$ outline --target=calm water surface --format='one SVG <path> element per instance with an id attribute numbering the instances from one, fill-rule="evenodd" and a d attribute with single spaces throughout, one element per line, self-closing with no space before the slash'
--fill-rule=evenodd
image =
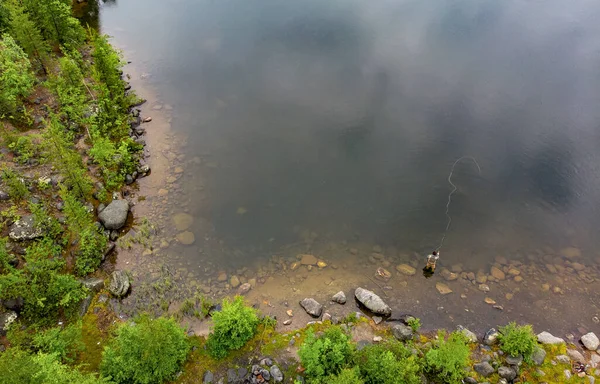
<path id="1" fill-rule="evenodd" d="M 202 164 L 187 166 L 182 190 L 191 197 L 190 212 L 213 223 L 218 238 L 243 252 L 226 261 L 241 266 L 272 250 L 311 235 L 329 241 L 359 241 L 421 252 L 437 247 L 446 224 L 444 210 L 450 188 L 447 179 L 453 161 L 466 154 L 477 158 L 482 174 L 468 160 L 458 165 L 452 181 L 459 187 L 450 209 L 454 221 L 442 251 L 450 258 L 462 262 L 549 247 L 577 246 L 596 258 L 600 188 L 600 28 L 600 3 L 596 1 L 387 1 L 376 2 L 348 1 L 117 0 L 102 5 L 100 27 L 115 37 L 130 57 L 145 66 L 164 103 L 174 106 L 173 130 L 188 137 L 184 154 Z M 208 199 L 201 201 L 193 197 L 201 185 Z"/>

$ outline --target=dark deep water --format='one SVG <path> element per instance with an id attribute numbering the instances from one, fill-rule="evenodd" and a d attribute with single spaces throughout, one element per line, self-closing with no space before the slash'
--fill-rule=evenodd
<path id="1" fill-rule="evenodd" d="M 457 260 L 550 247 L 578 246 L 590 255 L 597 246 L 600 150 L 600 3 L 596 1 L 389 1 L 284 1 L 119 0 L 102 5 L 99 25 L 126 49 L 128 57 L 144 65 L 164 102 L 174 106 L 173 130 L 188 135 L 185 156 L 201 158 L 203 164 L 187 169 L 183 190 L 194 191 L 200 173 L 209 201 L 190 206 L 193 215 L 211 220 L 220 238 L 241 249 L 264 250 L 294 242 L 307 230 L 331 241 L 357 240 L 425 252 L 437 246 L 446 224 L 444 210 L 450 188 L 447 179 L 453 161 L 466 154 L 475 157 L 482 168 L 481 176 L 469 161 L 458 164 L 452 181 L 459 187 L 450 209 L 453 221 L 443 250 Z"/>

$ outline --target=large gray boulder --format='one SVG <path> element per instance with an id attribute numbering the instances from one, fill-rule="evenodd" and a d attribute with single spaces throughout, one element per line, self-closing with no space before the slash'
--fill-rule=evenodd
<path id="1" fill-rule="evenodd" d="M 355 296 L 358 301 L 365 307 L 373 313 L 380 315 L 387 316 L 391 315 L 392 311 L 390 307 L 377 295 L 373 292 L 360 287 L 355 290 Z"/>
<path id="2" fill-rule="evenodd" d="M 33 215 L 25 215 L 11 225 L 9 229 L 9 236 L 11 240 L 18 241 L 32 240 L 43 236 L 43 232 L 36 224 Z"/>
<path id="3" fill-rule="evenodd" d="M 114 271 L 111 275 L 111 280 L 108 288 L 111 294 L 112 294 L 116 297 L 120 298 L 125 296 L 128 292 L 130 288 L 130 284 L 129 277 L 125 271 L 118 270 L 120 271 Z"/>
<path id="4" fill-rule="evenodd" d="M 305 311 L 310 315 L 314 317 L 318 317 L 322 314 L 323 306 L 314 299 L 312 298 L 306 298 L 301 301 L 300 300 L 300 304 Z"/>
<path id="5" fill-rule="evenodd" d="M 339 292 L 332 296 L 332 301 L 333 301 L 339 304 L 343 304 L 342 305 L 346 303 L 346 297 L 344 292 L 343 291 L 339 291 Z"/>
<path id="6" fill-rule="evenodd" d="M 105 208 L 98 214 L 98 218 L 105 228 L 111 230 L 117 230 L 123 227 L 126 223 L 127 217 L 129 210 L 129 201 L 122 199 L 120 200 L 114 200 Z"/>

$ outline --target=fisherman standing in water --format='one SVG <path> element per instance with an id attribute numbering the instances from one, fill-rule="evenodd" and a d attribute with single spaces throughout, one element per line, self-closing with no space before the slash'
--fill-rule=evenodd
<path id="1" fill-rule="evenodd" d="M 427 258 L 427 263 L 426 265 L 423 269 L 423 273 L 426 278 L 431 277 L 434 273 L 436 267 L 436 263 L 439 258 L 439 252 L 437 251 L 433 251 L 432 254 L 428 255 Z"/>

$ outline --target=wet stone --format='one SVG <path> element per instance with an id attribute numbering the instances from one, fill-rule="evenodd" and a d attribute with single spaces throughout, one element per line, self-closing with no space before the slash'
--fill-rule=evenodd
<path id="1" fill-rule="evenodd" d="M 98 218 L 105 228 L 111 230 L 117 230 L 123 227 L 126 223 L 127 217 L 129 210 L 129 202 L 126 200 L 120 199 L 122 200 L 114 200 L 105 208 L 98 214 Z"/>
<path id="2" fill-rule="evenodd" d="M 360 287 L 355 290 L 355 296 L 358 301 L 365 307 L 375 314 L 380 315 L 387 316 L 391 315 L 391 308 L 377 295 L 373 292 Z"/>
<path id="3" fill-rule="evenodd" d="M 437 282 L 435 286 L 439 293 L 443 295 L 445 295 L 449 294 L 453 292 L 452 289 L 450 289 L 448 285 L 444 284 L 445 283 Z"/>
<path id="4" fill-rule="evenodd" d="M 301 301 L 300 302 L 301 307 L 310 315 L 314 317 L 318 317 L 322 314 L 323 306 L 314 299 L 312 298 L 306 298 Z"/>
<path id="5" fill-rule="evenodd" d="M 114 271 L 111 275 L 111 280 L 108 288 L 111 294 L 112 294 L 116 297 L 120 298 L 126 295 L 130 288 L 130 284 L 129 277 L 125 271 L 120 270 L 118 271 Z"/>
<path id="6" fill-rule="evenodd" d="M 195 241 L 195 236 L 192 232 L 188 231 L 184 231 L 176 235 L 177 240 L 182 244 L 185 245 L 192 245 Z"/>
<path id="7" fill-rule="evenodd" d="M 313 255 L 308 254 L 299 255 L 301 256 L 301 258 L 300 263 L 303 265 L 315 265 L 318 263 L 318 259 Z"/>
<path id="8" fill-rule="evenodd" d="M 177 231 L 184 231 L 191 227 L 194 221 L 194 219 L 192 215 L 185 213 L 178 213 L 172 216 L 172 221 Z"/>
<path id="9" fill-rule="evenodd" d="M 491 268 L 490 273 L 493 277 L 499 280 L 504 280 L 505 278 L 505 273 L 501 270 L 495 266 Z"/>
<path id="10" fill-rule="evenodd" d="M 240 284 L 240 280 L 239 280 L 238 276 L 234 275 L 230 278 L 230 284 L 233 288 L 237 288 Z"/>
<path id="11" fill-rule="evenodd" d="M 407 264 L 401 264 L 397 266 L 396 265 L 396 270 L 401 273 L 407 275 L 412 276 L 410 275 L 415 275 L 416 271 L 417 270 L 413 267 Z"/>

